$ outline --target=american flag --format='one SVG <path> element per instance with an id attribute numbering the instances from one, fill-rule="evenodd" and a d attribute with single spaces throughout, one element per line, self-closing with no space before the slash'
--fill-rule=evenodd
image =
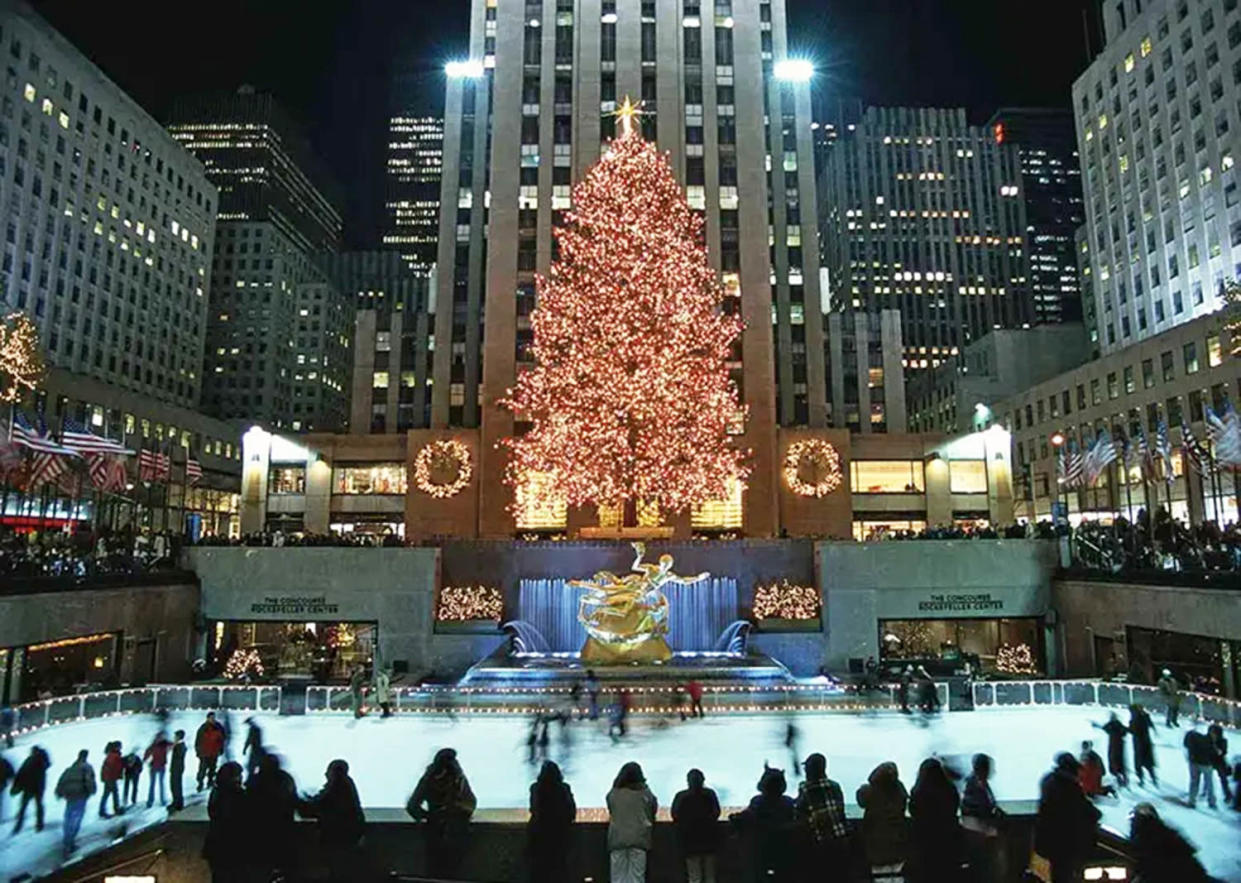
<path id="1" fill-rule="evenodd" d="M 120 454 L 129 453 L 121 443 L 94 434 L 84 425 L 78 421 L 70 418 L 65 418 L 62 425 L 62 444 L 66 447 L 84 454 L 91 453 L 111 453 Z"/>
<path id="2" fill-rule="evenodd" d="M 31 424 L 22 412 L 15 412 L 11 433 L 11 440 L 17 444 L 33 451 L 64 456 L 76 456 L 75 452 L 59 444 L 52 438 L 41 418 L 37 429 Z"/>
<path id="3" fill-rule="evenodd" d="M 166 453 L 147 450 L 142 450 L 139 454 L 139 478 L 144 481 L 167 481 L 170 473 L 170 459 Z"/>
<path id="4" fill-rule="evenodd" d="M 29 487 L 33 489 L 38 487 L 45 483 L 58 482 L 70 471 L 69 459 L 62 455 L 39 451 L 35 453 L 32 459 L 29 481 Z"/>
<path id="5" fill-rule="evenodd" d="M 92 482 L 97 489 L 104 492 L 117 492 L 125 489 L 127 478 L 124 459 L 120 455 L 108 454 L 88 454 L 89 472 Z"/>
<path id="6" fill-rule="evenodd" d="M 0 477 L 21 468 L 23 458 L 20 446 L 15 442 L 11 441 L 7 425 L 0 435 Z"/>
<path id="7" fill-rule="evenodd" d="M 1154 477 L 1155 469 L 1155 461 L 1143 426 L 1139 425 L 1138 430 L 1136 449 L 1144 481 Z"/>
<path id="8" fill-rule="evenodd" d="M 1168 435 L 1167 427 L 1162 418 L 1157 421 L 1156 436 L 1157 454 L 1164 464 L 1164 480 L 1171 485 L 1175 479 L 1172 455 L 1172 449 Z"/>
<path id="9" fill-rule="evenodd" d="M 185 465 L 185 475 L 187 484 L 194 484 L 202 478 L 203 472 L 200 463 L 195 459 L 191 458 L 187 458 Z"/>
<path id="10" fill-rule="evenodd" d="M 1085 463 L 1083 455 L 1076 439 L 1070 439 L 1068 443 L 1069 451 L 1067 469 L 1066 487 L 1071 488 L 1080 485 L 1082 481 Z"/>
<path id="11" fill-rule="evenodd" d="M 1182 449 L 1186 462 L 1200 474 L 1204 472 L 1204 464 L 1209 462 L 1209 453 L 1193 434 L 1191 429 L 1187 423 L 1182 422 L 1181 430 L 1182 434 Z"/>

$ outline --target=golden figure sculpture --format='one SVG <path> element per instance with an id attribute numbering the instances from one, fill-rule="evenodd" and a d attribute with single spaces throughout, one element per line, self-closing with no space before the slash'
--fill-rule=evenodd
<path id="1" fill-rule="evenodd" d="M 579 605 L 579 620 L 589 635 L 580 653 L 582 662 L 592 664 L 648 663 L 667 661 L 673 655 L 665 639 L 668 629 L 668 600 L 659 589 L 668 582 L 691 583 L 707 577 L 706 572 L 689 578 L 672 573 L 673 557 L 667 554 L 661 556 L 658 564 L 644 563 L 645 543 L 635 541 L 632 546 L 636 554 L 630 575 L 618 576 L 608 571 L 600 571 L 589 580 L 569 580 L 568 585 L 587 590 Z"/>

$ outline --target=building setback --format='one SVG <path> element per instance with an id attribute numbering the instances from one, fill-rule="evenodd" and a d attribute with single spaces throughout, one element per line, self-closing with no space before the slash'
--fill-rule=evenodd
<path id="1" fill-rule="evenodd" d="M 442 117 L 398 114 L 389 119 L 385 184 L 385 203 L 386 217 L 383 243 L 385 247 L 398 251 L 412 268 L 425 271 L 434 265 L 438 255 L 439 221 L 444 125 Z"/>
<path id="2" fill-rule="evenodd" d="M 0 46 L 9 69 L 5 87 L 0 92 L 0 198 L 5 206 L 5 239 L 0 248 L 0 309 L 25 311 L 37 324 L 49 364 L 170 404 L 194 408 L 199 400 L 217 193 L 199 162 L 167 135 L 160 125 L 22 1 L 0 1 Z"/>
<path id="3" fill-rule="evenodd" d="M 703 213 L 708 257 L 721 273 L 729 307 L 745 320 L 738 373 L 749 418 L 742 443 L 755 452 L 746 519 L 758 535 L 774 531 L 775 431 L 777 423 L 826 426 L 825 346 L 820 297 L 808 83 L 777 79 L 774 67 L 787 58 L 784 0 L 721 0 L 712 6 L 660 0 L 544 0 L 519 4 L 472 0 L 468 63 L 455 67 L 447 89 L 439 242 L 432 426 L 480 427 L 484 473 L 500 475 L 504 456 L 495 443 L 513 432 L 513 416 L 498 406 L 497 397 L 512 384 L 530 337 L 528 316 L 534 305 L 534 275 L 547 270 L 552 258 L 552 227 L 558 213 L 569 207 L 571 185 L 582 178 L 614 131 L 613 109 L 626 95 L 644 102 L 643 130 L 668 156 L 693 208 Z M 480 528 L 484 535 L 511 533 L 506 492 L 498 482 L 484 484 Z"/>
<path id="4" fill-rule="evenodd" d="M 868 108 L 854 125 L 833 127 L 838 136 L 825 145 L 819 197 L 824 263 L 831 281 L 831 308 L 900 311 L 906 371 L 933 368 L 994 328 L 1021 328 L 1034 322 L 1020 152 L 1012 144 L 998 143 L 991 129 L 968 125 L 964 109 L 904 108 Z"/>
<path id="5" fill-rule="evenodd" d="M 1072 94 L 1082 166 L 1089 242 L 1093 261 L 1093 289 L 1085 293 L 1085 318 L 1100 352 L 1112 353 L 1221 307 L 1223 282 L 1241 273 L 1241 204 L 1234 166 L 1240 130 L 1238 74 L 1241 69 L 1241 10 L 1234 0 L 1181 0 L 1151 3 L 1121 0 L 1102 4 L 1106 43 L 1102 52 L 1074 84 Z"/>
<path id="6" fill-rule="evenodd" d="M 339 246 L 341 215 L 327 195 L 331 189 L 301 137 L 271 97 L 244 88 L 237 93 L 181 100 L 174 108 L 170 131 L 190 150 L 203 159 L 209 177 L 221 188 L 218 242 L 208 324 L 203 407 L 219 418 L 258 421 L 296 431 L 341 431 L 348 425 L 354 301 L 334 286 L 314 258 Z"/>
<path id="7" fill-rule="evenodd" d="M 430 427 L 431 358 L 434 344 L 432 331 L 434 271 L 412 270 L 403 256 L 395 252 L 371 251 L 325 255 L 322 265 L 337 288 L 346 296 L 353 296 L 356 312 L 352 346 L 353 358 L 350 427 L 353 433 L 391 433 Z"/>
<path id="8" fill-rule="evenodd" d="M 1072 114 L 1068 110 L 1036 108 L 1003 108 L 995 113 L 988 124 L 997 142 L 1014 144 L 1019 153 L 1026 218 L 1026 236 L 1030 267 L 1029 285 L 1035 321 L 1041 324 L 1081 321 L 1082 313 L 1076 259 L 1073 252 L 1075 229 L 1084 222 L 1081 174 Z"/>

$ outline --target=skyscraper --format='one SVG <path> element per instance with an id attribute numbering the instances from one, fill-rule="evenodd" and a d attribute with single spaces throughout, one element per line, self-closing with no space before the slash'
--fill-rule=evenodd
<path id="1" fill-rule="evenodd" d="M 1190 0 L 1145 4 L 1132 0 L 1103 4 L 1106 46 L 1074 84 L 1072 93 L 1081 158 L 1093 291 L 1084 292 L 1086 321 L 1099 350 L 1106 355 L 1221 307 L 1223 282 L 1241 274 L 1241 212 L 1234 166 L 1241 123 L 1238 116 L 1238 48 L 1241 44 L 1241 10 L 1235 0 Z"/>
<path id="2" fill-rule="evenodd" d="M 23 2 L 0 1 L 0 48 L 5 49 L 9 84 L 0 101 L 0 198 L 5 206 L 5 241 L 0 247 L 0 313 L 15 309 L 28 313 L 38 326 L 48 363 L 160 401 L 193 408 L 199 401 L 217 192 L 200 163 L 171 138 L 156 121 Z"/>
<path id="3" fill-rule="evenodd" d="M 935 367 L 992 329 L 1022 327 L 1036 321 L 1030 289 L 1030 259 L 1026 245 L 1026 219 L 1020 154 L 1013 144 L 998 143 L 989 128 L 968 125 L 964 109 L 906 108 L 867 108 L 858 122 L 836 128 L 838 136 L 826 152 L 819 192 L 825 266 L 830 279 L 832 308 L 900 311 L 906 372 Z"/>
<path id="4" fill-rule="evenodd" d="M 314 258 L 318 253 L 338 248 L 341 224 L 339 211 L 325 194 L 331 190 L 299 133 L 270 97 L 245 88 L 234 95 L 193 98 L 177 102 L 169 129 L 177 139 L 204 161 L 209 178 L 219 186 L 221 194 L 207 336 L 203 407 L 221 418 L 255 420 L 298 431 L 343 429 L 348 421 L 354 300 L 334 286 Z"/>
<path id="5" fill-rule="evenodd" d="M 443 118 L 435 116 L 396 114 L 389 119 L 385 181 L 385 201 L 386 217 L 383 241 L 385 247 L 397 250 L 414 269 L 428 270 L 436 261 L 438 250 L 439 224 L 439 205 L 443 156 Z"/>
<path id="6" fill-rule="evenodd" d="M 552 225 L 570 204 L 571 184 L 583 176 L 614 132 L 613 110 L 627 96 L 643 102 L 642 131 L 666 152 L 693 208 L 703 213 L 709 259 L 720 270 L 729 305 L 747 324 L 734 364 L 749 414 L 743 443 L 755 453 L 745 521 L 756 535 L 775 530 L 775 435 L 777 423 L 826 425 L 825 347 L 820 296 L 808 64 L 788 58 L 784 0 L 533 0 L 524 4 L 471 0 L 471 36 L 466 58 L 450 67 L 446 106 L 431 418 L 434 426 L 480 426 L 483 471 L 500 475 L 504 455 L 495 442 L 514 432 L 514 418 L 495 401 L 513 383 L 530 339 L 528 316 L 535 304 L 534 276 L 547 270 L 553 257 Z M 479 528 L 484 535 L 509 533 L 505 489 L 484 485 Z"/>
<path id="7" fill-rule="evenodd" d="M 236 92 L 185 97 L 175 102 L 168 127 L 173 136 L 200 159 L 220 191 L 219 220 L 224 221 L 268 221 L 305 251 L 339 249 L 342 222 L 333 185 L 295 125 L 269 95 L 244 85 Z"/>
<path id="8" fill-rule="evenodd" d="M 995 113 L 988 123 L 997 142 L 1014 144 L 1019 152 L 1026 217 L 1026 236 L 1030 266 L 1029 284 L 1036 323 L 1079 322 L 1082 314 L 1074 241 L 1076 228 L 1085 221 L 1080 165 L 1071 111 L 1037 108 L 1003 108 Z"/>

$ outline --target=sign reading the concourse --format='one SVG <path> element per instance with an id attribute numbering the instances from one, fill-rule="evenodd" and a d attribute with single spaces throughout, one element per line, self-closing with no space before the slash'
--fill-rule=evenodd
<path id="1" fill-rule="evenodd" d="M 939 613 L 954 613 L 987 611 L 1002 612 L 1005 606 L 1003 598 L 993 597 L 992 593 L 980 593 L 976 594 L 932 594 L 918 603 L 918 612 Z"/>
<path id="2" fill-rule="evenodd" d="M 300 596 L 265 596 L 262 601 L 251 604 L 251 614 L 281 614 L 305 616 L 314 616 L 339 613 L 339 605 L 335 603 L 328 603 L 325 596 L 312 597 Z"/>

